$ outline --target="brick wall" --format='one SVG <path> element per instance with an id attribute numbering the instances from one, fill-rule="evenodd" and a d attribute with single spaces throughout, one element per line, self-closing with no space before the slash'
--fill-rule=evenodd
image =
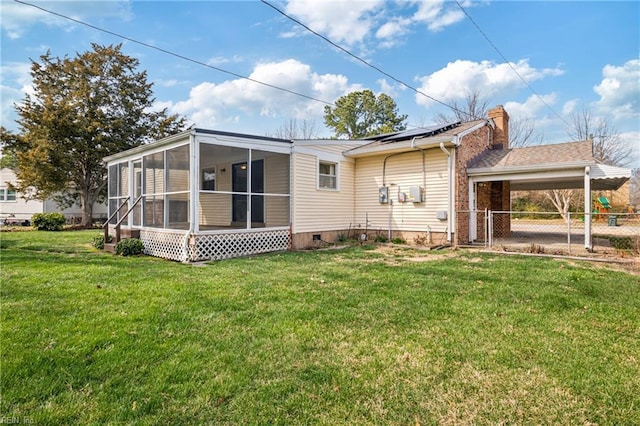
<path id="1" fill-rule="evenodd" d="M 490 149 L 507 149 L 509 145 L 509 117 L 502 105 L 498 106 L 488 111 L 488 116 L 495 123 L 495 130 L 488 126 L 482 128 L 464 137 L 456 153 L 456 200 L 455 207 L 457 212 L 469 211 L 469 179 L 466 172 L 467 166 L 486 151 Z M 478 211 L 482 211 L 486 208 L 495 211 L 508 211 L 510 207 L 510 182 L 490 182 L 479 186 L 476 194 Z M 457 218 L 455 240 L 457 244 L 467 244 L 469 240 L 469 214 L 458 213 Z M 494 224 L 494 230 L 496 234 L 507 235 L 510 231 L 510 221 L 504 221 L 496 229 Z M 484 236 L 484 221 L 478 219 L 478 236 Z"/>
<path id="2" fill-rule="evenodd" d="M 491 147 L 490 143 L 493 131 L 489 126 L 485 126 L 468 135 L 463 137 L 460 145 L 456 150 L 456 163 L 455 192 L 456 196 L 455 205 L 456 212 L 462 212 L 470 210 L 469 201 L 469 179 L 466 171 L 467 165 Z M 457 217 L 455 241 L 458 244 L 467 244 L 469 241 L 469 214 L 458 213 Z"/>

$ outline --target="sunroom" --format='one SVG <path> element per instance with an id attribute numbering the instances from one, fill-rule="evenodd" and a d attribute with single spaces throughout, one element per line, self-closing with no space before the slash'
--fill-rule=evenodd
<path id="1" fill-rule="evenodd" d="M 290 242 L 290 175 L 291 141 L 279 139 L 200 129 L 192 129 L 182 133 L 105 158 L 108 169 L 109 233 L 117 235 L 139 235 L 148 254 L 178 261 L 195 261 L 209 259 L 219 259 L 288 249 Z"/>

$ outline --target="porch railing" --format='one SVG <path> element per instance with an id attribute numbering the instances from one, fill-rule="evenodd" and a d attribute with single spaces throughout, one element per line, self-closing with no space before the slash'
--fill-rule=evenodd
<path id="1" fill-rule="evenodd" d="M 117 222 L 114 227 L 115 231 L 115 243 L 120 242 L 121 228 L 122 223 L 134 209 L 141 200 L 142 196 L 141 194 L 134 202 L 127 211 Z M 125 205 L 128 205 L 129 200 L 127 199 L 111 214 L 103 226 L 104 232 L 104 241 L 106 245 L 109 237 L 109 226 L 111 221 L 121 210 Z"/>

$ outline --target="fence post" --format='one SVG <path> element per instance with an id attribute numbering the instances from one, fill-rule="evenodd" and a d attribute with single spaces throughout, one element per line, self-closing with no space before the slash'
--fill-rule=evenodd
<path id="1" fill-rule="evenodd" d="M 487 221 L 486 232 L 488 233 L 488 237 L 487 240 L 489 243 L 489 248 L 493 248 L 493 215 L 491 210 L 485 210 L 488 212 L 486 213 Z"/>
<path id="2" fill-rule="evenodd" d="M 568 255 L 571 255 L 571 212 L 567 212 L 567 237 L 568 251 Z"/>

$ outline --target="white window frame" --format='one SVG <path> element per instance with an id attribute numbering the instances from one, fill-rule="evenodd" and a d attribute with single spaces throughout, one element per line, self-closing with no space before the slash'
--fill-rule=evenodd
<path id="1" fill-rule="evenodd" d="M 17 191 L 4 187 L 0 188 L 2 192 L 0 195 L 0 202 L 4 202 L 11 203 L 17 202 Z M 9 199 L 9 192 L 13 192 L 13 199 Z"/>
<path id="2" fill-rule="evenodd" d="M 318 159 L 317 164 L 317 189 L 325 191 L 339 191 L 339 169 L 340 163 L 335 161 L 320 159 Z M 321 177 L 331 177 L 335 179 L 335 187 L 324 187 L 320 185 Z M 320 171 L 321 165 L 329 165 L 334 167 L 334 174 L 322 174 Z"/>

